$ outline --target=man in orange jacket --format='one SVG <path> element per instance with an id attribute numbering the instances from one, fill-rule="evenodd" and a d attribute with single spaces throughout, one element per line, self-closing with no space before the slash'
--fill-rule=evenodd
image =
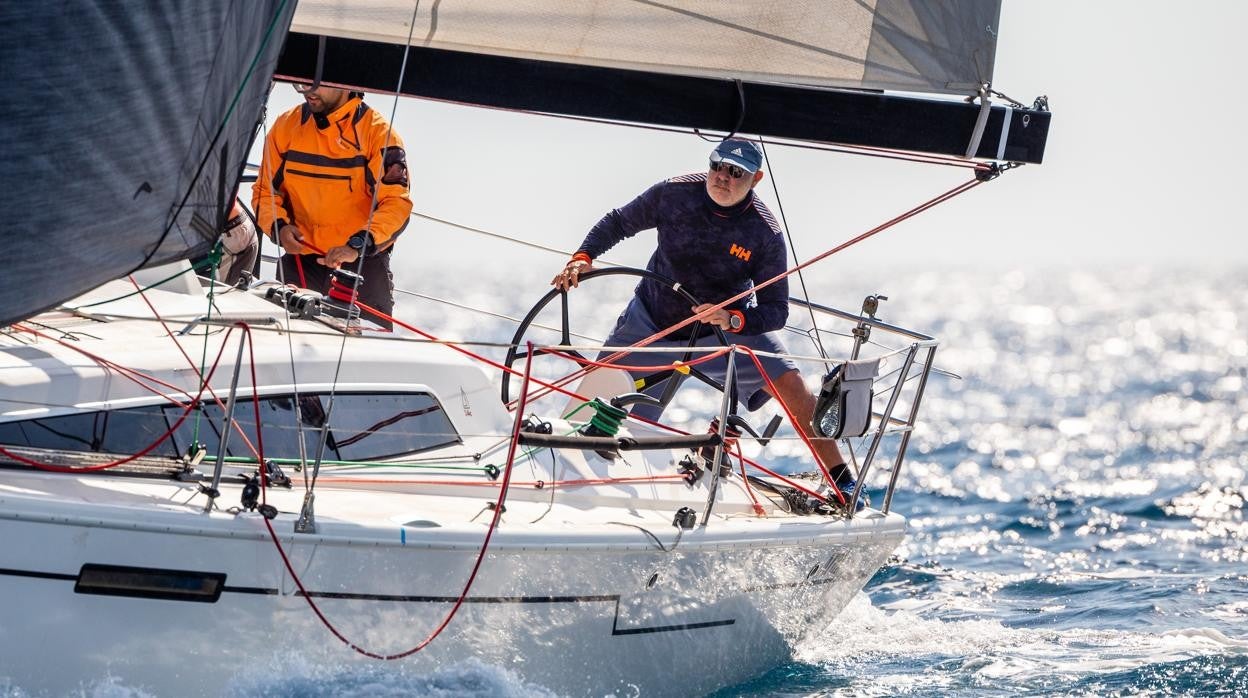
<path id="1" fill-rule="evenodd" d="M 266 139 L 260 173 L 253 188 L 253 207 L 262 230 L 275 239 L 286 253 L 279 260 L 285 282 L 326 293 L 332 270 L 344 265 L 356 271 L 360 255 L 364 256 L 359 301 L 389 316 L 393 310 L 393 279 L 390 268 L 390 255 L 396 238 L 407 226 L 412 207 L 403 142 L 383 117 L 363 102 L 361 93 L 325 86 L 295 85 L 306 103 L 278 116 Z M 390 329 L 391 321 L 366 312 L 364 316 Z"/>

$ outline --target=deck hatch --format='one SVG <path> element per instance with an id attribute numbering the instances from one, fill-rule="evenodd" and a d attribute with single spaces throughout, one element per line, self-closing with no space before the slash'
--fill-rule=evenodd
<path id="1" fill-rule="evenodd" d="M 94 564 L 89 563 L 82 566 L 74 588 L 75 593 L 211 603 L 215 603 L 220 597 L 226 578 L 224 573 Z"/>

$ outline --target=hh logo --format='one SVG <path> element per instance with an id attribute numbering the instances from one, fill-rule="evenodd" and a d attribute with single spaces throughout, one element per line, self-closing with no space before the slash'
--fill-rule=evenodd
<path id="1" fill-rule="evenodd" d="M 734 243 L 730 248 L 730 254 L 734 255 L 743 261 L 749 261 L 751 255 L 751 251 Z"/>

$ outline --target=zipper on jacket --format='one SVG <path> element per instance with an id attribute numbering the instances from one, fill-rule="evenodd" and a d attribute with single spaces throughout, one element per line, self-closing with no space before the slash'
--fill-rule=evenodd
<path id="1" fill-rule="evenodd" d="M 337 180 L 342 180 L 346 182 L 348 186 L 348 190 L 353 192 L 351 177 L 347 175 L 339 175 L 316 173 L 289 168 L 285 171 L 290 174 L 293 174 L 315 178 Z"/>

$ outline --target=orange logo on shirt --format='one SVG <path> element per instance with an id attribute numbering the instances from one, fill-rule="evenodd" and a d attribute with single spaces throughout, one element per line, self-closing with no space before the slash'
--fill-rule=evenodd
<path id="1" fill-rule="evenodd" d="M 751 251 L 734 243 L 730 248 L 730 254 L 734 255 L 743 261 L 749 261 L 751 255 Z"/>

